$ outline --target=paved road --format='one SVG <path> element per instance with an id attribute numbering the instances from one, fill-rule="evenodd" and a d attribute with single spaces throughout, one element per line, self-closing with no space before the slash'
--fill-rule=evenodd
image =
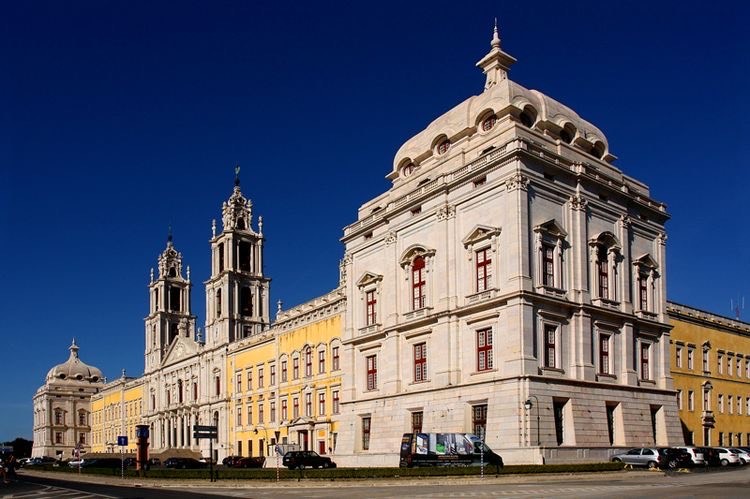
<path id="1" fill-rule="evenodd" d="M 165 498 L 193 499 L 197 498 L 308 499 L 338 499 L 371 498 L 375 499 L 432 498 L 564 498 L 684 498 L 697 497 L 747 498 L 750 494 L 750 467 L 725 471 L 721 470 L 703 473 L 620 472 L 597 474 L 545 475 L 523 476 L 512 475 L 489 476 L 482 480 L 478 478 L 440 478 L 364 481 L 288 481 L 277 484 L 272 482 L 240 481 L 217 483 L 190 481 L 154 481 L 136 486 L 133 478 L 124 480 L 114 477 L 85 477 L 96 482 L 75 482 L 73 477 L 50 474 L 23 474 L 19 482 L 0 489 L 0 498 L 60 498 L 67 499 L 122 498 L 128 499 Z M 70 478 L 69 482 L 58 478 Z"/>

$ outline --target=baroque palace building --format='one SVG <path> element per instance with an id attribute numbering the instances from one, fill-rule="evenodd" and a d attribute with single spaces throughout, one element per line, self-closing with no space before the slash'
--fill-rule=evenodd
<path id="1" fill-rule="evenodd" d="M 193 439 L 194 425 L 218 425 L 213 457 L 270 455 L 294 447 L 334 454 L 339 466 L 397 466 L 401 437 L 406 432 L 472 432 L 480 435 L 509 462 L 607 461 L 615 447 L 681 444 L 704 435 L 713 443 L 728 439 L 745 443 L 750 430 L 734 426 L 741 410 L 750 419 L 748 390 L 742 388 L 750 376 L 738 367 L 750 352 L 741 345 L 743 326 L 686 318 L 683 309 L 666 301 L 666 207 L 651 197 L 648 187 L 617 168 L 605 134 L 565 105 L 511 81 L 507 75 L 515 59 L 503 50 L 496 27 L 489 51 L 477 64 L 486 77 L 483 91 L 452 108 L 402 145 L 387 176 L 392 183 L 389 190 L 360 206 L 356 221 L 344 229 L 339 285 L 332 291 L 270 318 L 270 279 L 263 273 L 264 241 L 262 217 L 254 223 L 251 202 L 242 194 L 238 176 L 231 196 L 222 206 L 221 228 L 214 221 L 210 242 L 211 273 L 206 282 L 205 336 L 201 334 L 191 309 L 191 276 L 170 236 L 149 281 L 149 312 L 145 319 L 145 365 L 143 377 L 118 379 L 93 391 L 92 449 L 105 451 L 119 434 L 133 437 L 135 424 L 149 424 L 151 453 L 189 452 L 209 456 L 209 441 Z M 671 371 L 670 362 L 676 355 L 678 365 L 709 348 L 709 371 Z M 700 410 L 684 412 L 688 390 L 702 398 L 708 382 L 721 399 L 710 399 Z"/>
<path id="2" fill-rule="evenodd" d="M 672 336 L 672 369 L 682 429 L 686 443 L 704 446 L 750 446 L 750 324 L 716 315 L 683 305 L 668 302 L 668 312 L 673 325 Z"/>

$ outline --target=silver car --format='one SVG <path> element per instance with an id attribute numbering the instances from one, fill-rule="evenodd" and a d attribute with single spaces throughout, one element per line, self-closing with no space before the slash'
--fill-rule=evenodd
<path id="1" fill-rule="evenodd" d="M 650 469 L 656 468 L 659 464 L 660 456 L 656 448 L 634 448 L 622 453 L 613 455 L 611 459 L 612 462 L 620 462 L 636 466 L 644 466 Z"/>

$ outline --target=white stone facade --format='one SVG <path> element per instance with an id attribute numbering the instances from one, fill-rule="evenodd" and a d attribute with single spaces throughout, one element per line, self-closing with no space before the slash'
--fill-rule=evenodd
<path id="1" fill-rule="evenodd" d="M 170 237 L 166 248 L 159 258 L 158 277 L 154 279 L 153 270 L 150 285 L 150 312 L 145 321 L 146 350 L 145 354 L 144 423 L 150 425 L 150 452 L 160 452 L 170 449 L 188 449 L 209 457 L 210 441 L 193 439 L 193 425 L 217 425 L 219 437 L 213 446 L 213 458 L 220 460 L 230 454 L 229 415 L 229 390 L 227 384 L 227 352 L 229 344 L 266 330 L 270 326 L 268 296 L 269 279 L 262 273 L 263 251 L 262 218 L 256 232 L 252 227 L 251 203 L 242 194 L 237 177 L 232 195 L 222 207 L 222 231 L 217 234 L 215 220 L 212 229 L 212 273 L 206 284 L 206 316 L 205 339 L 195 332 L 195 317 L 190 311 L 191 287 L 189 267 L 185 278 L 182 272 L 182 256 L 174 248 Z"/>
<path id="2" fill-rule="evenodd" d="M 97 393 L 104 385 L 104 380 L 100 370 L 81 361 L 78 354 L 79 349 L 74 340 L 69 348 L 70 354 L 68 361 L 51 368 L 46 377 L 45 384 L 38 389 L 33 398 L 33 439 L 32 458 L 45 456 L 68 459 L 74 456 L 74 449 L 79 449 L 82 453 L 88 451 L 91 445 L 91 396 Z"/>
<path id="3" fill-rule="evenodd" d="M 397 465 L 401 435 L 420 427 L 426 432 L 485 431 L 488 445 L 501 453 L 507 462 L 606 460 L 612 446 L 680 444 L 682 439 L 669 366 L 669 338 L 665 286 L 665 205 L 651 198 L 648 187 L 616 168 L 604 133 L 565 106 L 536 91 L 526 89 L 508 79 L 507 72 L 515 60 L 502 50 L 496 29 L 489 52 L 477 65 L 487 74 L 485 89 L 444 114 L 398 149 L 391 174 L 392 189 L 361 206 L 357 221 L 344 229 L 345 256 L 342 265 L 348 303 L 343 334 L 344 392 L 338 457 L 339 465 Z"/>

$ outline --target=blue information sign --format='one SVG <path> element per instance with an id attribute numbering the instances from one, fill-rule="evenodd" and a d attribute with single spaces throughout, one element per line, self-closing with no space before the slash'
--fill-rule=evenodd
<path id="1" fill-rule="evenodd" d="M 126 436 L 118 436 L 117 439 L 117 445 L 120 446 L 127 446 L 128 444 L 128 437 Z"/>

